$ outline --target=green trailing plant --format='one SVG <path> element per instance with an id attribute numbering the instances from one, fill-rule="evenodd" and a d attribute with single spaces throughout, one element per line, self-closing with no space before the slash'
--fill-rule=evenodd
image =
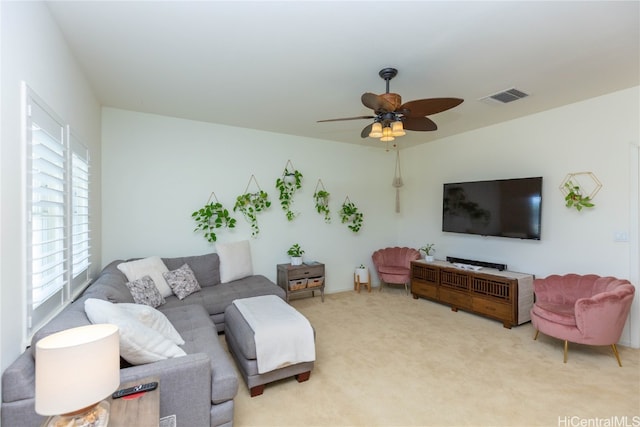
<path id="1" fill-rule="evenodd" d="M 574 184 L 571 180 L 563 184 L 567 192 L 565 196 L 566 207 L 570 208 L 573 207 L 580 212 L 584 208 L 591 208 L 595 206 L 592 202 L 590 196 L 582 196 L 582 191 L 579 185 Z"/>
<path id="2" fill-rule="evenodd" d="M 285 211 L 287 219 L 291 221 L 298 215 L 291 210 L 291 206 L 293 202 L 293 197 L 296 190 L 300 189 L 303 176 L 298 170 L 294 170 L 291 172 L 288 167 L 285 167 L 282 177 L 278 178 L 275 185 L 279 192 L 279 198 L 282 209 Z"/>
<path id="3" fill-rule="evenodd" d="M 193 231 L 201 231 L 204 233 L 204 237 L 210 242 L 214 242 L 218 239 L 214 230 L 225 227 L 226 228 L 234 228 L 236 223 L 236 219 L 230 216 L 229 211 L 223 207 L 221 203 L 217 202 L 212 202 L 192 213 L 192 217 L 196 222 L 196 227 Z"/>
<path id="4" fill-rule="evenodd" d="M 340 212 L 341 222 L 344 224 L 348 224 L 348 228 L 352 230 L 355 233 L 359 231 L 362 225 L 363 221 L 363 215 L 358 209 L 353 202 L 347 200 L 342 204 Z"/>
<path id="5" fill-rule="evenodd" d="M 270 207 L 271 203 L 266 192 L 260 190 L 254 193 L 245 193 L 237 197 L 233 210 L 241 212 L 249 223 L 252 231 L 252 237 L 256 237 L 259 233 L 259 228 L 257 220 L 257 214 L 265 210 Z"/>
<path id="6" fill-rule="evenodd" d="M 313 195 L 315 203 L 315 207 L 318 213 L 323 215 L 325 223 L 330 223 L 331 219 L 330 215 L 330 211 L 328 202 L 330 193 L 324 190 L 318 190 Z"/>
<path id="7" fill-rule="evenodd" d="M 434 248 L 435 244 L 431 243 L 421 247 L 418 249 L 419 251 L 424 253 L 427 256 L 429 256 L 436 252 Z"/>
<path id="8" fill-rule="evenodd" d="M 298 243 L 294 244 L 288 249 L 287 254 L 292 257 L 301 257 L 305 252 L 300 246 Z"/>

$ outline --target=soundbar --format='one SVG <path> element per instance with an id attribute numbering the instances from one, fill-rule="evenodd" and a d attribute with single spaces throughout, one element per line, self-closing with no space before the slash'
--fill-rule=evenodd
<path id="1" fill-rule="evenodd" d="M 507 269 L 507 265 L 506 264 L 486 262 L 484 261 L 472 260 L 453 257 L 447 256 L 446 260 L 451 263 L 456 263 L 472 265 L 496 269 L 500 271 L 503 271 Z"/>

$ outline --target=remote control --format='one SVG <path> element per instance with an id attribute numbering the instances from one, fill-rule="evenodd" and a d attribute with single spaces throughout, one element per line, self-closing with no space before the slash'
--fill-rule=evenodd
<path id="1" fill-rule="evenodd" d="M 157 388 L 158 384 L 157 382 L 152 382 L 150 383 L 142 384 L 132 387 L 124 389 L 121 389 L 113 393 L 112 396 L 115 399 L 123 397 L 129 395 L 142 392 L 151 391 Z"/>

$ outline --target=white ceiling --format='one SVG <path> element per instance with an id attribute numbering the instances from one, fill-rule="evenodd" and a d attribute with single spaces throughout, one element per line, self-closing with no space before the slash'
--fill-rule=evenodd
<path id="1" fill-rule="evenodd" d="M 436 97 L 458 97 L 466 100 L 459 107 L 430 117 L 440 128 L 433 132 L 410 132 L 396 140 L 401 148 L 523 116 L 640 84 L 640 2 L 550 1 L 531 2 L 393 1 L 194 1 L 48 1 L 48 5 L 101 102 L 106 106 L 294 135 L 358 144 L 383 145 L 373 139 L 360 139 L 360 132 L 371 120 L 316 123 L 316 120 L 372 114 L 359 100 L 363 92 L 384 93 L 386 83 L 377 75 L 380 69 L 391 66 L 400 71 L 389 87 L 406 101 Z M 531 96 L 508 104 L 491 104 L 478 99 L 514 86 Z"/>

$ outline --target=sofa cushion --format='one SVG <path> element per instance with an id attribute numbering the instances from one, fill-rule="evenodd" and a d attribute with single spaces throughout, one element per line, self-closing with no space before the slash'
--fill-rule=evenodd
<path id="1" fill-rule="evenodd" d="M 227 283 L 253 275 L 253 269 L 250 248 L 248 240 L 225 243 L 216 243 L 216 250 L 220 259 L 220 277 L 221 283 Z"/>
<path id="2" fill-rule="evenodd" d="M 126 303 L 116 304 L 117 308 L 131 315 L 146 326 L 160 333 L 165 337 L 178 345 L 183 345 L 185 342 L 175 328 L 163 313 L 151 307 L 146 305 Z"/>
<path id="3" fill-rule="evenodd" d="M 187 296 L 201 289 L 201 288 L 193 272 L 187 263 L 185 263 L 179 268 L 162 274 L 163 275 L 175 295 L 181 300 Z"/>
<path id="4" fill-rule="evenodd" d="M 187 263 L 193 272 L 197 280 L 201 287 L 213 286 L 220 283 L 220 263 L 219 256 L 215 253 L 209 253 L 209 254 L 193 256 L 168 258 L 161 258 L 169 270 L 174 270 Z"/>
<path id="5" fill-rule="evenodd" d="M 185 340 L 183 347 L 188 354 L 201 353 L 206 353 L 210 357 L 212 373 L 211 402 L 217 404 L 233 399 L 237 393 L 239 384 L 235 367 L 231 357 L 221 344 L 215 327 L 205 309 L 199 305 L 185 305 L 184 303 L 179 306 L 169 308 L 164 311 L 168 318 Z"/>
<path id="6" fill-rule="evenodd" d="M 576 321 L 574 305 L 572 304 L 561 304 L 545 302 L 536 302 L 532 308 L 532 312 L 537 315 L 554 323 L 570 326 L 576 326 Z"/>
<path id="7" fill-rule="evenodd" d="M 143 364 L 186 355 L 185 351 L 161 334 L 137 320 L 134 316 L 119 308 L 114 304 L 107 301 L 96 299 L 88 299 L 84 301 L 85 312 L 92 323 L 108 323 L 117 325 L 119 329 L 120 347 L 120 356 L 130 363 L 136 365 Z"/>
<path id="8" fill-rule="evenodd" d="M 263 275 L 254 275 L 239 280 L 228 283 L 222 283 L 212 287 L 205 287 L 199 292 L 194 293 L 181 300 L 174 296 L 166 297 L 166 303 L 157 308 L 161 311 L 166 314 L 166 310 L 188 304 L 197 304 L 203 306 L 208 313 L 212 316 L 219 313 L 224 313 L 226 308 L 234 299 L 245 298 L 253 296 L 266 295 L 274 294 L 285 300 L 285 292 L 282 288 L 277 286 Z M 219 331 L 224 330 L 224 325 L 216 324 Z"/>
<path id="9" fill-rule="evenodd" d="M 160 293 L 155 285 L 154 280 L 148 275 L 126 283 L 126 285 L 130 291 L 135 303 L 148 305 L 155 308 L 165 303 L 165 299 Z"/>
<path id="10" fill-rule="evenodd" d="M 162 275 L 169 270 L 160 257 L 156 256 L 146 258 L 117 264 L 117 268 L 124 273 L 129 281 L 133 281 L 141 278 L 145 276 L 150 276 L 162 296 L 166 297 L 172 294 L 172 290 Z"/>

